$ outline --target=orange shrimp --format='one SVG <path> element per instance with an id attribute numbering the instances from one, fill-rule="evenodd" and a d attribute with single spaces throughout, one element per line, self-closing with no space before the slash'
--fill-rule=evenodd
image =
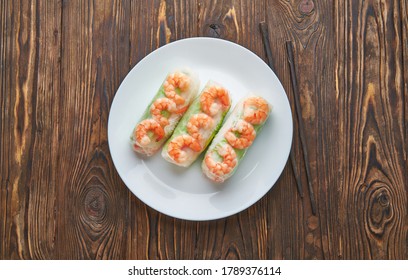
<path id="1" fill-rule="evenodd" d="M 164 137 L 165 133 L 163 129 L 158 122 L 152 119 L 145 119 L 139 123 L 135 130 L 135 136 L 137 143 L 141 146 L 146 146 L 150 144 L 152 140 L 153 135 L 157 137 L 153 140 L 157 142 L 159 141 Z M 149 132 L 154 133 L 150 137 Z"/>
<path id="2" fill-rule="evenodd" d="M 226 144 L 219 144 L 212 151 L 207 153 L 204 161 L 209 171 L 213 174 L 217 176 L 221 176 L 225 175 L 229 173 L 234 169 L 237 164 L 237 156 L 235 151 L 230 145 Z"/>
<path id="3" fill-rule="evenodd" d="M 250 123 L 255 125 L 263 123 L 267 118 L 270 110 L 269 105 L 266 100 L 260 97 L 257 97 L 253 96 L 255 97 L 250 97 L 244 101 L 244 120 Z"/>
<path id="4" fill-rule="evenodd" d="M 154 119 L 163 127 L 164 127 L 169 124 L 169 120 L 168 119 L 164 114 L 166 113 L 164 112 L 172 113 L 176 110 L 176 106 L 174 102 L 171 100 L 167 98 L 160 98 L 156 100 L 155 100 L 153 104 L 151 105 L 150 112 L 153 118 Z"/>
<path id="5" fill-rule="evenodd" d="M 180 72 L 176 72 L 174 73 L 169 75 L 163 85 L 165 94 L 167 97 L 171 99 L 175 102 L 178 107 L 178 105 L 182 105 L 185 103 L 185 99 L 176 91 L 184 92 L 189 88 L 190 84 L 190 78 L 186 75 Z"/>
<path id="6" fill-rule="evenodd" d="M 200 98 L 201 107 L 202 111 L 211 116 L 213 116 L 217 114 L 221 108 L 227 108 L 229 107 L 231 102 L 230 99 L 228 92 L 226 89 L 220 86 L 212 86 L 208 88 L 202 93 L 202 94 Z"/>
<path id="7" fill-rule="evenodd" d="M 205 114 L 201 113 L 192 116 L 187 124 L 187 132 L 194 138 L 199 141 L 203 140 L 202 139 L 202 136 L 201 129 L 208 130 L 212 128 L 214 122 L 212 118 Z"/>
<path id="8" fill-rule="evenodd" d="M 178 163 L 182 163 L 186 161 L 189 157 L 189 153 L 193 152 L 197 152 L 201 151 L 201 147 L 198 141 L 191 136 L 187 134 L 183 135 L 180 135 L 174 138 L 168 145 L 168 153 L 171 158 L 176 162 Z"/>
<path id="9" fill-rule="evenodd" d="M 249 123 L 243 120 L 239 120 L 231 129 L 224 134 L 224 136 L 230 145 L 234 148 L 239 149 L 243 149 L 249 147 L 253 142 L 256 136 L 256 132 L 253 126 Z M 238 136 L 236 135 L 239 134 Z"/>

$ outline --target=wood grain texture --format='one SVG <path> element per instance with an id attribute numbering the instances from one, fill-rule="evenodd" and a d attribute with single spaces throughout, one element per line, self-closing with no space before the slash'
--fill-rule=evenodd
<path id="1" fill-rule="evenodd" d="M 401 4 L 396 1 L 339 1 L 337 12 L 338 54 L 336 63 L 339 112 L 341 123 L 340 154 L 343 179 L 340 186 L 339 209 L 339 223 L 349 225 L 339 232 L 338 249 L 342 258 L 387 259 L 398 259 L 407 258 L 407 180 L 405 120 L 404 72 L 402 55 Z"/>
<path id="2" fill-rule="evenodd" d="M 408 147 L 408 1 L 360 0 L 355 1 L 281 0 L 190 0 L 16 1 L 6 0 L 0 4 L 0 259 L 408 259 L 408 215 L 407 211 L 408 171 L 407 155 Z M 293 42 L 303 118 L 308 139 L 308 152 L 317 204 L 317 216 L 312 215 L 307 190 L 303 201 L 297 193 L 296 184 L 289 163 L 272 190 L 253 206 L 236 215 L 215 221 L 199 222 L 184 221 L 161 214 L 144 204 L 127 189 L 114 168 L 107 144 L 107 122 L 111 103 L 118 87 L 131 68 L 156 48 L 179 39 L 202 36 L 226 39 L 244 46 L 266 60 L 258 25 L 262 21 L 267 21 L 276 73 L 288 93 L 292 91 L 285 47 L 287 39 Z M 302 151 L 294 119 L 294 150 L 305 187 L 306 181 Z"/>
<path id="3" fill-rule="evenodd" d="M 61 2 L 20 2 L 2 1 L 2 39 L 1 112 L 1 199 L 2 237 L 1 258 L 22 259 L 45 259 L 54 257 L 56 229 L 55 218 L 57 174 L 54 169 L 57 163 L 58 129 L 55 124 L 58 120 L 58 103 L 60 88 L 59 78 L 60 70 L 60 32 Z"/>
<path id="4" fill-rule="evenodd" d="M 316 198 L 318 215 L 313 217 L 309 197 L 309 192 L 305 191 L 305 197 L 301 204 L 296 199 L 292 177 L 288 180 L 290 183 L 277 199 L 282 205 L 287 205 L 291 207 L 288 214 L 280 213 L 280 215 L 287 215 L 293 218 L 283 220 L 286 225 L 282 226 L 282 240 L 274 250 L 274 255 L 279 254 L 280 258 L 298 259 L 325 258 L 329 248 L 330 234 L 327 230 L 324 214 L 328 212 L 327 188 L 330 186 L 334 170 L 329 167 L 335 165 L 336 160 L 328 155 L 334 151 L 329 145 L 323 145 L 337 138 L 336 123 L 334 98 L 333 91 L 334 72 L 325 70 L 334 64 L 334 53 L 333 43 L 330 39 L 334 37 L 332 15 L 329 11 L 333 11 L 333 6 L 330 2 L 322 1 L 277 1 L 269 6 L 267 22 L 277 29 L 275 37 L 270 34 L 271 42 L 276 54 L 277 73 L 287 91 L 292 91 L 285 45 L 286 40 L 291 40 L 294 45 L 295 59 L 302 111 L 302 116 L 308 141 L 309 164 L 311 169 L 312 185 Z M 293 147 L 303 178 L 303 185 L 306 186 L 306 174 L 302 157 L 300 140 L 297 132 L 298 124 L 294 115 L 294 132 Z M 294 102 L 292 94 L 288 94 L 292 105 Z M 285 236 L 292 236 L 287 240 Z M 295 112 L 294 107 L 291 112 Z"/>
<path id="5" fill-rule="evenodd" d="M 129 25 L 124 23 L 129 19 L 129 3 L 118 1 L 67 1 L 63 3 L 62 24 L 62 49 L 60 113 L 58 161 L 59 187 L 57 199 L 59 203 L 57 217 L 58 234 L 56 242 L 58 247 L 55 257 L 66 259 L 114 259 L 123 258 L 126 250 L 126 236 L 128 216 L 128 191 L 115 184 L 119 179 L 109 155 L 107 140 L 107 122 L 110 106 L 114 93 L 127 70 L 129 50 Z"/>
<path id="6" fill-rule="evenodd" d="M 401 1 L 400 14 L 402 22 L 401 21 L 402 45 L 402 57 L 403 60 L 402 65 L 403 73 L 403 77 L 404 85 L 403 83 L 404 97 L 405 108 L 404 110 L 405 142 L 405 166 L 408 166 L 408 155 L 407 157 L 408 149 L 408 17 L 405 15 L 408 15 L 408 0 L 404 0 L 406 1 Z M 404 226 L 405 236 L 402 237 L 405 238 L 405 250 L 406 254 L 402 257 L 408 260 L 408 215 L 406 215 L 404 221 Z M 405 191 L 407 197 L 408 180 L 408 176 L 405 171 Z"/>

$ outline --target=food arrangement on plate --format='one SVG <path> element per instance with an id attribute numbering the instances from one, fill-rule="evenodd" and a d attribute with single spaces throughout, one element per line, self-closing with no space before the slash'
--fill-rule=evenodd
<path id="1" fill-rule="evenodd" d="M 152 156 L 162 147 L 162 157 L 169 162 L 182 167 L 189 167 L 208 147 L 201 165 L 203 173 L 211 180 L 218 183 L 222 183 L 233 175 L 242 159 L 269 117 L 271 106 L 264 98 L 254 95 L 249 95 L 238 103 L 224 124 L 223 121 L 230 109 L 232 101 L 228 90 L 217 82 L 211 80 L 207 82 L 200 94 L 196 98 L 200 82 L 196 73 L 188 69 L 182 69 L 169 73 L 134 128 L 131 137 L 131 143 L 134 151 L 145 156 Z"/>
<path id="2" fill-rule="evenodd" d="M 210 220 L 227 217 L 251 206 L 269 191 L 275 184 L 286 165 L 291 146 L 293 128 L 291 110 L 284 88 L 268 65 L 254 53 L 244 47 L 228 41 L 219 39 L 200 37 L 175 41 L 157 49 L 138 62 L 126 76 L 119 87 L 112 101 L 108 122 L 108 144 L 113 163 L 120 177 L 131 192 L 149 206 L 160 212 L 173 217 L 190 220 Z M 189 143 L 185 136 L 197 137 L 210 136 L 209 144 L 189 167 L 182 167 L 163 159 L 163 150 L 178 130 L 179 125 L 184 144 Z M 210 80 L 229 91 L 231 107 L 219 129 L 206 121 L 213 117 L 201 109 L 201 105 L 191 114 L 195 103 Z M 254 141 L 252 133 L 238 133 L 251 128 L 240 120 L 246 121 L 240 104 L 243 98 L 250 97 L 250 93 L 261 96 L 274 106 L 265 123 L 251 124 L 257 134 Z M 178 112 L 171 106 L 150 108 L 157 99 L 166 98 L 176 102 L 177 95 L 185 96 L 184 85 L 176 80 L 167 82 L 169 75 L 175 76 L 174 69 L 190 77 L 197 73 L 195 81 L 198 85 L 190 100 L 189 107 L 185 112 Z M 226 138 L 234 136 L 225 132 L 232 132 L 236 137 L 253 143 L 249 147 L 240 149 L 232 147 Z M 212 174 L 220 168 L 224 172 L 211 180 L 203 170 L 203 162 L 208 154 L 207 160 L 214 168 Z M 178 150 L 178 145 L 174 142 L 175 156 L 180 150 L 179 159 L 190 158 L 191 149 L 184 147 Z M 228 147 L 224 150 L 236 152 L 236 160 L 230 159 L 222 148 L 210 153 L 219 141 Z M 164 92 L 164 84 L 167 80 L 166 88 L 173 89 L 175 94 Z M 219 98 L 215 98 L 213 108 L 217 109 L 220 104 Z M 172 113 L 179 116 L 174 124 L 170 121 Z M 246 106 L 247 113 L 254 112 L 256 107 Z M 191 66 L 192 71 L 179 68 L 185 65 Z M 159 123 L 166 123 L 166 117 L 172 125 L 168 127 Z M 199 148 L 206 145 L 204 140 Z M 130 133 L 132 137 L 131 145 L 129 139 Z M 260 114 L 266 110 L 260 110 Z M 196 135 L 197 131 L 202 135 Z"/>

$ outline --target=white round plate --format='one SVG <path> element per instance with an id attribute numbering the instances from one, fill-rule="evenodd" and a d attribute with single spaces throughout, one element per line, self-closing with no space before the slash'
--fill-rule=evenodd
<path id="1" fill-rule="evenodd" d="M 156 210 L 173 217 L 190 220 L 211 220 L 226 217 L 239 212 L 254 204 L 270 190 L 280 175 L 287 161 L 292 141 L 292 118 L 290 106 L 284 90 L 277 77 L 264 61 L 246 48 L 225 40 L 209 38 L 191 38 L 173 42 L 155 50 L 138 63 L 129 73 L 120 86 L 111 105 L 108 124 L 108 138 L 111 155 L 115 166 L 120 176 L 128 188 L 142 201 Z M 160 151 L 151 158 L 143 158 L 133 152 L 130 142 L 130 136 L 134 127 L 151 99 L 156 93 L 169 71 L 187 66 L 199 74 L 201 90 L 209 79 L 219 82 L 230 91 L 233 102 L 232 107 L 243 97 L 251 92 L 262 96 L 272 104 L 273 108 L 269 119 L 242 161 L 234 175 L 222 184 L 214 184 L 201 173 L 202 156 L 191 166 L 186 169 L 172 165 L 163 159 Z"/>

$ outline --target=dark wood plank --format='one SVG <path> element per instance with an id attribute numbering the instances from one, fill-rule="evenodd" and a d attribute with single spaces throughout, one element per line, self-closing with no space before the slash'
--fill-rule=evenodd
<path id="1" fill-rule="evenodd" d="M 402 23 L 401 22 L 402 42 L 402 56 L 403 63 L 402 67 L 403 71 L 403 79 L 404 83 L 403 87 L 404 93 L 404 98 L 405 108 L 404 112 L 405 122 L 404 121 L 405 129 L 405 152 L 404 156 L 405 160 L 405 164 L 408 165 L 408 155 L 407 157 L 408 149 L 408 15 L 408 0 L 401 0 L 400 3 L 401 7 L 400 8 L 400 16 Z M 405 187 L 408 192 L 408 176 L 405 176 L 406 178 Z M 408 249 L 406 255 L 408 260 Z M 408 244 L 408 237 L 407 242 Z"/>
<path id="2" fill-rule="evenodd" d="M 337 138 L 337 130 L 327 129 L 332 126 L 336 127 L 336 119 L 335 98 L 333 94 L 334 72 L 328 71 L 334 63 L 333 32 L 333 20 L 331 12 L 333 8 L 331 3 L 311 1 L 277 1 L 269 4 L 267 12 L 267 22 L 270 27 L 270 37 L 277 73 L 288 93 L 292 91 L 285 45 L 286 40 L 290 40 L 294 43 L 295 63 L 298 80 L 302 110 L 302 116 L 308 141 L 309 164 L 311 168 L 312 184 L 316 197 L 318 216 L 312 215 L 309 197 L 309 192 L 305 191 L 305 198 L 300 203 L 295 190 L 295 183 L 291 172 L 284 173 L 271 199 L 274 202 L 270 204 L 268 224 L 273 228 L 277 230 L 269 235 L 268 240 L 270 247 L 268 257 L 273 258 L 296 259 L 323 258 L 329 249 L 329 234 L 326 229 L 325 224 L 321 219 L 327 208 L 327 182 L 331 181 L 334 170 L 329 167 L 335 165 L 335 159 L 328 156 L 334 150 L 329 146 L 320 145 Z M 294 133 L 293 146 L 299 167 L 302 172 L 303 184 L 307 186 L 304 165 L 301 153 L 297 121 L 294 119 Z M 291 100 L 292 94 L 288 94 Z"/>
<path id="3" fill-rule="evenodd" d="M 58 205 L 57 222 L 57 257 L 65 259 L 121 259 L 126 255 L 127 225 L 129 220 L 128 207 L 128 192 L 120 182 L 119 178 L 110 159 L 107 141 L 107 122 L 110 105 L 116 90 L 127 72 L 130 51 L 129 40 L 129 1 L 65 1 L 63 5 L 62 67 L 59 130 L 59 158 L 57 172 L 60 183 L 57 200 Z"/>
<path id="4" fill-rule="evenodd" d="M 58 177 L 54 170 L 57 163 L 58 129 L 55 125 L 58 121 L 58 105 L 60 86 L 59 80 L 60 70 L 61 17 L 61 2 L 28 2 L 2 1 L 2 37 L 1 98 L 1 175 L 1 214 L 2 218 L 1 241 L 1 257 L 8 259 L 49 259 L 55 256 L 55 242 L 56 231 L 55 212 L 56 204 L 55 200 Z"/>
<path id="5" fill-rule="evenodd" d="M 339 187 L 339 195 L 336 199 L 338 207 L 338 221 L 340 228 L 332 224 L 330 229 L 338 231 L 339 235 L 333 242 L 339 257 L 346 258 L 373 259 L 402 259 L 407 257 L 407 189 L 406 140 L 404 108 L 407 104 L 404 98 L 403 40 L 401 27 L 402 18 L 406 23 L 406 15 L 400 14 L 401 6 L 400 1 L 337 1 L 336 10 L 337 52 L 336 71 L 337 77 L 336 84 L 340 122 L 339 161 L 342 178 Z"/>
<path id="6" fill-rule="evenodd" d="M 11 122 L 10 111 L 10 100 L 7 96 L 6 89 L 10 87 L 10 75 L 5 74 L 11 72 L 11 68 L 10 63 L 10 39 L 12 38 L 12 34 L 10 26 L 11 22 L 10 15 L 10 3 L 6 1 L 2 1 L 0 4 L 0 31 L 1 29 L 0 58 L 0 112 L 1 116 L 0 121 L 0 176 L 1 183 L 0 188 L 0 259 L 10 258 L 10 233 L 8 225 L 8 190 L 11 190 L 10 183 L 9 167 L 10 158 L 9 151 L 10 127 L 9 123 Z"/>

